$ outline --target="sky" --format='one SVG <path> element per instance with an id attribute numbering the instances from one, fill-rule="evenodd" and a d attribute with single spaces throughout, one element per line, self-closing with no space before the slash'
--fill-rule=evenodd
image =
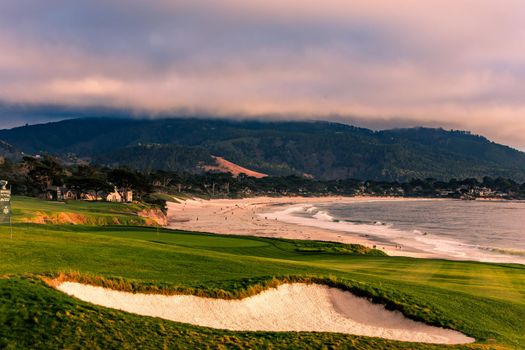
<path id="1" fill-rule="evenodd" d="M 30 106 L 99 107 L 129 110 L 154 117 L 163 114 L 224 116 L 250 118 L 335 120 L 374 128 L 430 126 L 469 130 L 494 140 L 525 150 L 525 2 L 521 0 L 316 0 L 18 0 L 0 2 L 0 106 Z M 47 117 L 0 113 L 0 127 L 44 121 Z"/>

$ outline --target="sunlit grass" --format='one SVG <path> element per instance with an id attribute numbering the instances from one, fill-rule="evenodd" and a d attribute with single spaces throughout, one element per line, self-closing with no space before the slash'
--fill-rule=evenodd
<path id="1" fill-rule="evenodd" d="M 40 276 L 63 277 L 124 290 L 166 293 L 185 293 L 233 298 L 244 297 L 286 281 L 307 281 L 334 285 L 371 298 L 416 319 L 458 330 L 477 339 L 478 344 L 466 347 L 525 347 L 525 267 L 520 265 L 444 261 L 356 254 L 342 245 L 249 237 L 224 236 L 141 227 L 64 225 L 60 226 L 14 224 L 12 240 L 7 226 L 0 227 L 0 275 L 5 276 L 0 282 L 0 348 L 34 342 L 45 348 L 106 347 L 162 347 L 165 341 L 171 347 L 203 347 L 223 341 L 233 347 L 293 347 L 298 348 L 328 346 L 342 347 L 350 344 L 363 349 L 416 347 L 412 344 L 333 334 L 259 333 L 240 333 L 206 329 L 112 311 L 78 302 L 40 283 Z M 100 207 L 81 208 L 96 216 Z M 418 348 L 443 348 L 439 346 L 417 345 Z M 28 210 L 27 202 L 20 205 Z"/>

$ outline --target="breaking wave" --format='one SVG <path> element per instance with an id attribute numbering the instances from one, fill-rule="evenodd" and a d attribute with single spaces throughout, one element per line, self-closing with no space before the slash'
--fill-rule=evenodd
<path id="1" fill-rule="evenodd" d="M 525 264 L 525 251 L 519 250 L 513 250 L 470 244 L 466 243 L 455 237 L 445 236 L 416 229 L 410 230 L 398 228 L 392 224 L 379 221 L 372 221 L 368 222 L 347 220 L 335 217 L 326 207 L 320 208 L 310 204 L 306 205 L 295 205 L 276 212 L 264 214 L 269 217 L 287 223 L 314 227 L 356 235 L 367 238 L 374 245 L 383 246 L 387 245 L 408 250 L 423 252 L 433 257 L 463 260 L 471 260 L 489 262 L 517 263 Z"/>

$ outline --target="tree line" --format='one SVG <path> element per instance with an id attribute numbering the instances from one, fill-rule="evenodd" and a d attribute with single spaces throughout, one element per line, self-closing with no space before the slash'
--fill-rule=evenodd
<path id="1" fill-rule="evenodd" d="M 354 179 L 330 180 L 318 180 L 294 175 L 290 176 L 268 177 L 259 179 L 242 175 L 235 177 L 227 173 L 210 173 L 194 174 L 182 172 L 156 171 L 144 172 L 123 168 L 113 168 L 84 164 L 65 164 L 50 156 L 24 157 L 20 162 L 4 161 L 0 166 L 0 178 L 9 181 L 15 195 L 39 196 L 51 186 L 64 186 L 73 191 L 84 191 L 99 192 L 110 191 L 116 187 L 133 191 L 137 199 L 142 201 L 161 204 L 162 198 L 154 194 L 161 193 L 174 195 L 185 194 L 214 198 L 254 196 L 258 195 L 279 196 L 293 195 L 302 196 L 334 195 L 349 196 L 361 195 L 419 197 L 439 197 L 468 199 L 483 198 L 525 199 L 525 183 L 519 183 L 510 179 L 487 177 L 480 179 L 473 178 L 444 181 L 432 178 L 414 179 L 404 182 L 375 181 Z"/>

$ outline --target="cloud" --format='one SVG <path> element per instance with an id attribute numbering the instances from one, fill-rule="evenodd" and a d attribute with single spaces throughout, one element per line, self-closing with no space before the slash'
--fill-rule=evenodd
<path id="1" fill-rule="evenodd" d="M 20 0 L 0 4 L 0 99 L 8 103 L 47 104 L 124 108 L 153 114 L 171 112 L 228 116 L 316 119 L 336 119 L 342 121 L 359 121 L 362 125 L 385 126 L 431 125 L 467 129 L 525 149 L 525 95 L 522 91 L 525 81 L 525 7 L 523 1 L 462 0 L 447 2 L 435 0 L 373 0 L 365 1 L 329 0 L 324 1 L 302 0 L 190 0 L 114 0 L 110 1 Z"/>

